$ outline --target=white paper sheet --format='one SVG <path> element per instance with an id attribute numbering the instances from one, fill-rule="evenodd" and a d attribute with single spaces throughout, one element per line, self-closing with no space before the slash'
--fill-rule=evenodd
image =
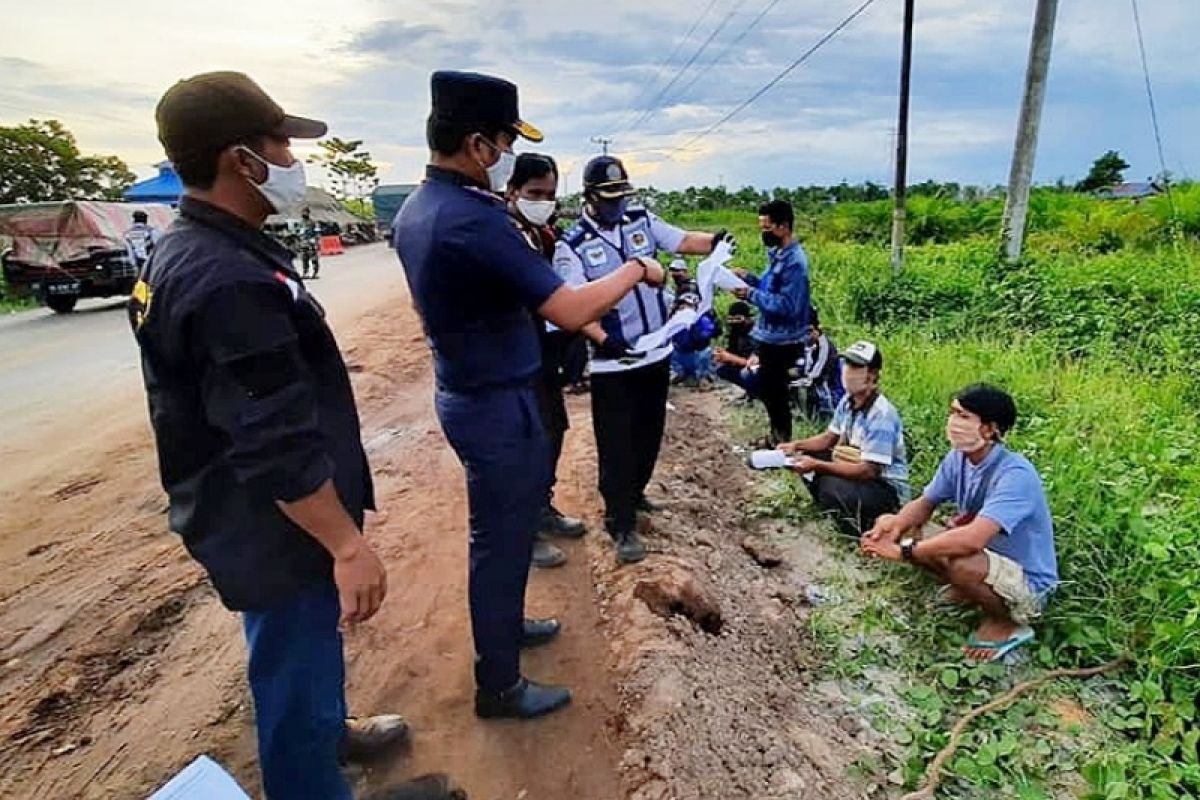
<path id="1" fill-rule="evenodd" d="M 751 453 L 749 461 L 751 467 L 760 470 L 766 469 L 787 468 L 792 466 L 792 459 L 782 451 L 775 449 L 766 449 L 762 450 L 757 450 Z"/>
<path id="2" fill-rule="evenodd" d="M 188 766 L 147 799 L 150 800 L 251 800 L 250 796 L 240 787 L 232 777 L 215 762 L 206 756 L 201 755 Z"/>
<path id="3" fill-rule="evenodd" d="M 749 284 L 739 277 L 727 267 L 722 265 L 718 267 L 715 273 L 714 284 L 716 287 L 727 291 L 732 291 L 738 289 L 750 289 Z"/>
<path id="4" fill-rule="evenodd" d="M 697 283 L 701 299 L 698 309 L 700 315 L 712 309 L 719 274 L 723 271 L 736 279 L 725 266 L 733 256 L 732 247 L 725 241 L 721 241 L 710 255 L 700 263 L 697 269 Z"/>
<path id="5" fill-rule="evenodd" d="M 666 345 L 675 334 L 686 329 L 696 322 L 698 318 L 698 313 L 696 309 L 686 307 L 680 309 L 670 316 L 664 326 L 658 330 L 642 336 L 635 342 L 633 349 L 640 352 L 647 352 L 658 349 Z"/>

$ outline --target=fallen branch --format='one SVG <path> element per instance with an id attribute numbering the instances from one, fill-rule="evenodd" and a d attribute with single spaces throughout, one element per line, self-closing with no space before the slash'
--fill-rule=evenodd
<path id="1" fill-rule="evenodd" d="M 1101 666 L 1086 668 L 1061 668 L 1049 671 L 1038 677 L 1018 684 L 1001 696 L 964 714 L 952 728 L 949 741 L 936 756 L 926 770 L 923 786 L 918 790 L 904 795 L 900 800 L 933 800 L 936 791 L 942 780 L 942 767 L 956 751 L 963 735 L 971 722 L 983 715 L 1005 707 L 1029 691 L 1057 678 L 1086 678 L 1113 671 L 1126 663 L 1127 658 L 1123 656 Z"/>

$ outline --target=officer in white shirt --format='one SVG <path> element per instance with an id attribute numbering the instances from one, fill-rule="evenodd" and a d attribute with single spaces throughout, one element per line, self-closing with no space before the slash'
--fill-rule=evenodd
<path id="1" fill-rule="evenodd" d="M 148 223 L 148 214 L 144 211 L 139 210 L 132 212 L 133 224 L 125 234 L 125 238 L 128 250 L 135 265 L 139 270 L 146 264 L 154 248 L 162 237 L 162 232 Z"/>
<path id="2" fill-rule="evenodd" d="M 605 524 L 616 545 L 618 559 L 624 564 L 643 560 L 646 552 L 636 530 L 636 512 L 655 510 L 644 495 L 659 453 L 664 426 L 669 379 L 670 343 L 644 353 L 633 350 L 638 338 L 662 328 L 668 318 L 674 299 L 665 288 L 640 285 L 630 290 L 610 313 L 582 330 L 593 345 L 591 378 L 593 421 L 598 453 L 600 490 L 606 505 Z M 734 242 L 727 233 L 688 232 L 668 224 L 649 211 L 629 203 L 634 191 L 623 163 L 615 157 L 606 155 L 593 158 L 583 169 L 584 208 L 580 221 L 557 243 L 554 266 L 568 284 L 578 285 L 603 278 L 631 259 L 655 257 L 660 250 L 679 255 L 707 255 L 722 238 Z"/>

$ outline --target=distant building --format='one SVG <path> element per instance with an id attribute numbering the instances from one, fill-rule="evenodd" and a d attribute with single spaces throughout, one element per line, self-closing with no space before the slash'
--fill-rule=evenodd
<path id="1" fill-rule="evenodd" d="M 1138 201 L 1145 198 L 1159 195 L 1163 193 L 1163 189 L 1157 184 L 1153 182 L 1127 182 L 1112 186 L 1097 192 L 1097 196 L 1103 199 L 1126 200 Z"/>
<path id="2" fill-rule="evenodd" d="M 183 191 L 183 186 L 170 161 L 164 161 L 155 165 L 159 172 L 158 176 L 133 184 L 124 192 L 123 199 L 127 202 L 160 203 L 177 206 Z"/>

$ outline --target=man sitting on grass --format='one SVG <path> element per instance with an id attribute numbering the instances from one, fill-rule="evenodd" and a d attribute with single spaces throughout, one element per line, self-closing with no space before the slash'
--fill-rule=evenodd
<path id="1" fill-rule="evenodd" d="M 880 515 L 897 510 L 908 497 L 908 470 L 903 426 L 898 410 L 880 392 L 879 382 L 883 361 L 879 348 L 871 342 L 858 341 L 845 351 L 842 360 L 842 380 L 846 393 L 838 405 L 827 431 L 807 439 L 780 445 L 778 449 L 796 457 L 791 468 L 802 476 L 819 508 L 832 514 L 840 530 L 856 539 L 873 527 Z"/>
<path id="2" fill-rule="evenodd" d="M 947 584 L 939 593 L 944 601 L 977 607 L 984 613 L 980 626 L 968 639 L 963 651 L 972 660 L 997 661 L 1035 637 L 1029 622 L 1039 615 L 1058 578 L 1052 521 L 1040 476 L 1027 458 L 1008 450 L 1000 440 L 1016 421 L 1016 407 L 1010 395 L 995 387 L 979 384 L 964 388 L 951 403 L 946 432 L 953 449 L 944 458 L 922 496 L 906 505 L 898 514 L 882 516 L 862 540 L 862 550 L 875 557 L 910 562 L 925 568 Z M 958 511 L 947 530 L 923 540 L 919 533 L 940 503 L 954 500 Z"/>

